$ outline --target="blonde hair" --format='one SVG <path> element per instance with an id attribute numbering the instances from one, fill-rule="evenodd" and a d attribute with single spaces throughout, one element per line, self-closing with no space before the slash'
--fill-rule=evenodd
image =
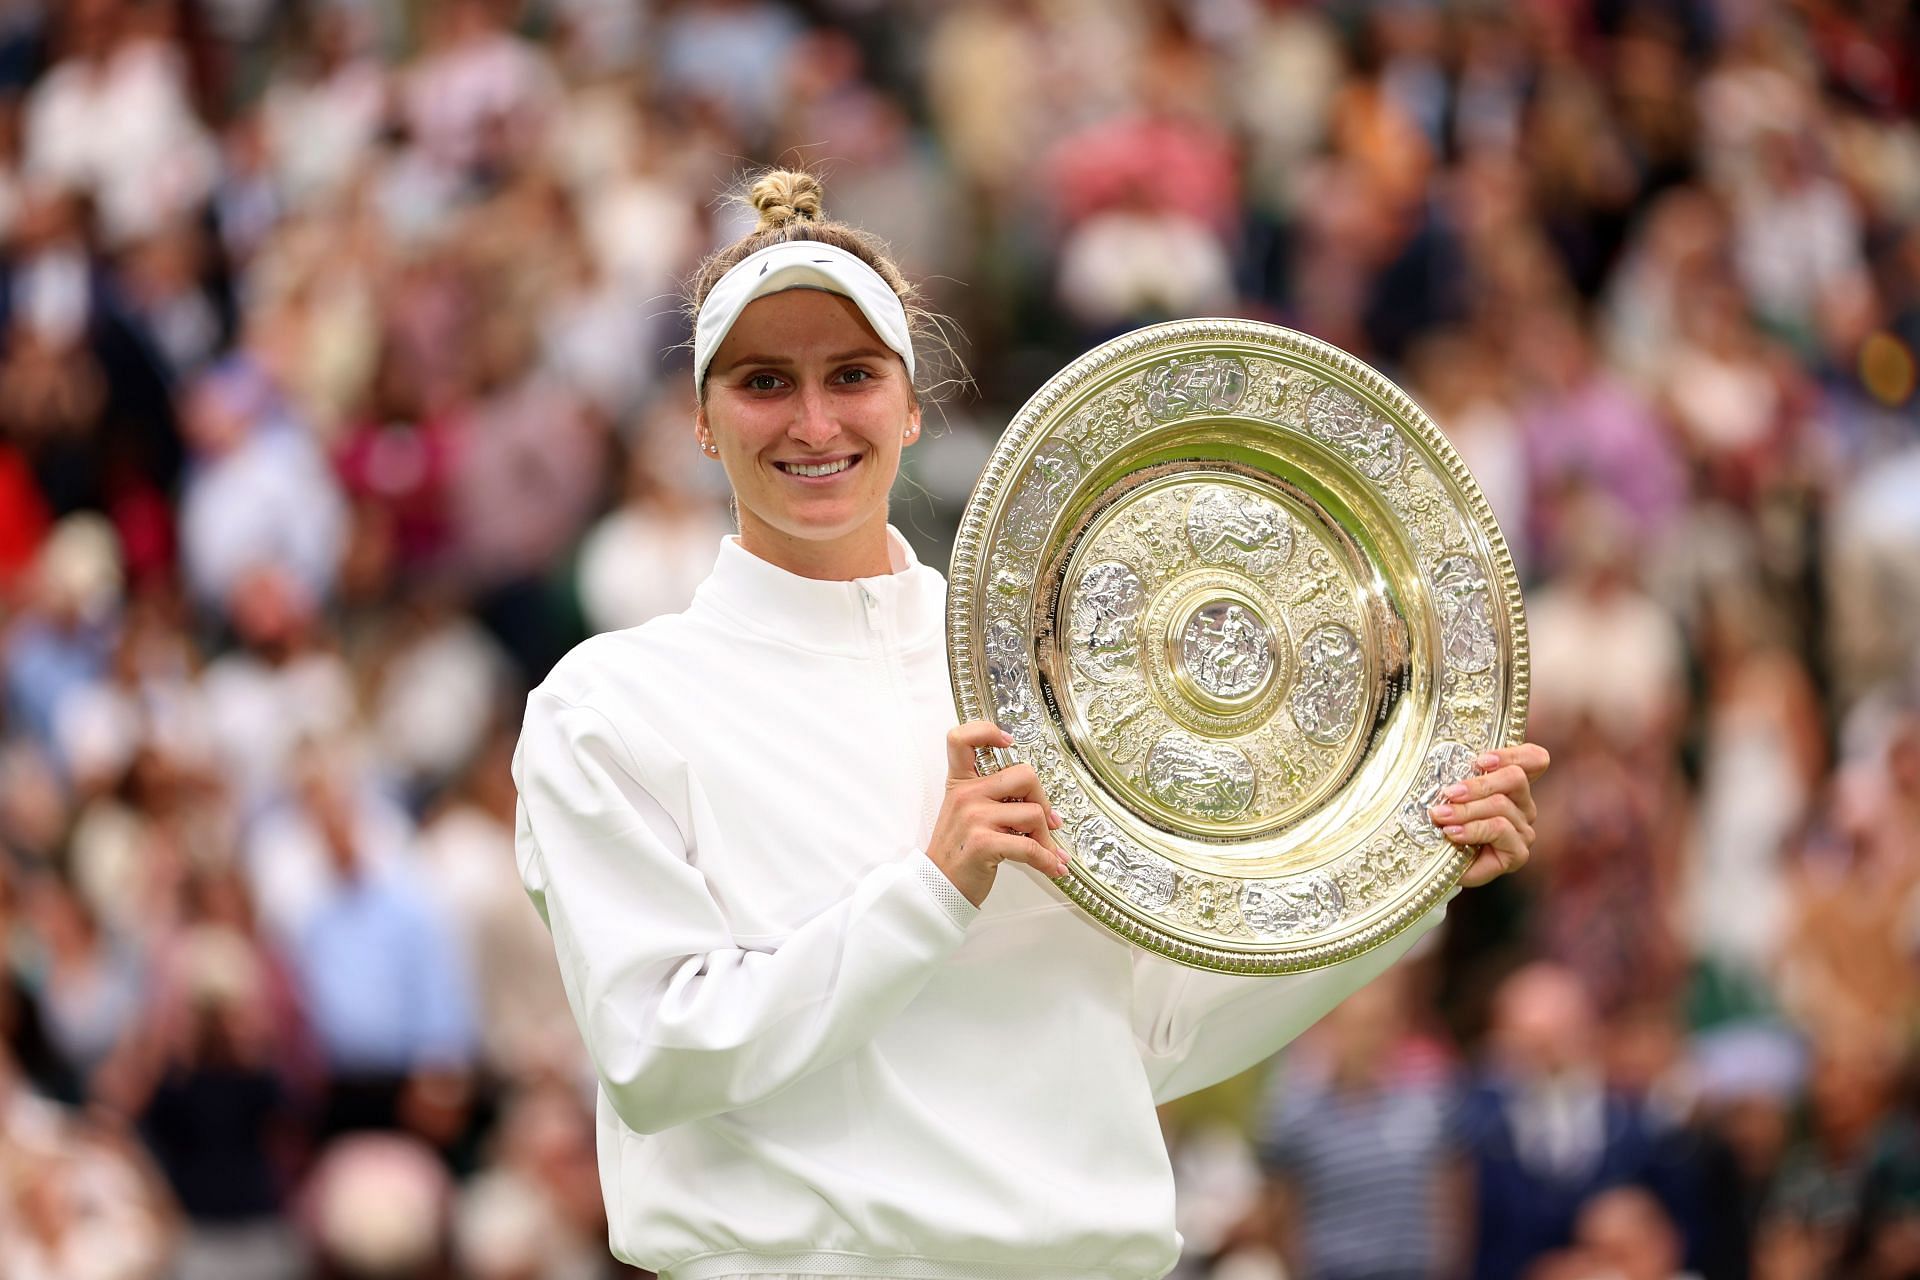
<path id="1" fill-rule="evenodd" d="M 827 244 L 852 254 L 874 270 L 902 301 L 919 365 L 931 367 L 922 348 L 930 348 L 958 371 L 960 365 L 948 335 L 949 323 L 924 306 L 919 290 L 901 272 L 884 240 L 870 232 L 824 217 L 823 184 L 814 174 L 799 170 L 766 170 L 753 179 L 739 199 L 757 211 L 759 221 L 752 232 L 705 258 L 685 288 L 688 317 L 695 318 L 709 293 L 728 270 L 753 253 L 780 243 L 807 241 Z M 956 372 L 936 385 L 965 381 L 964 373 Z"/>

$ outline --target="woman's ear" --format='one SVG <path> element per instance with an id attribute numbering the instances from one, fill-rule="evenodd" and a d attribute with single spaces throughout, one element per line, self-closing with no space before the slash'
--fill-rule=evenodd
<path id="1" fill-rule="evenodd" d="M 713 440 L 703 402 L 697 406 L 694 421 L 697 446 L 709 457 L 718 457 L 717 447 Z"/>
<path id="2" fill-rule="evenodd" d="M 921 431 L 922 421 L 922 415 L 920 406 L 917 402 L 910 405 L 908 421 L 903 434 L 903 445 L 910 445 L 918 439 Z"/>

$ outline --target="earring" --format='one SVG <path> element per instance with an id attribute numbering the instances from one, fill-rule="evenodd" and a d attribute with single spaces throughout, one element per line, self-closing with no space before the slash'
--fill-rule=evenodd
<path id="1" fill-rule="evenodd" d="M 711 457 L 718 457 L 719 452 L 716 444 L 710 439 L 701 439 L 700 446 L 703 452 Z"/>

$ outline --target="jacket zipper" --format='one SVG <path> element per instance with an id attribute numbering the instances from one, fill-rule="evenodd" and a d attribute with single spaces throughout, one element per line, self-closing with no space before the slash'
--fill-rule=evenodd
<path id="1" fill-rule="evenodd" d="M 877 595 L 862 584 L 859 589 L 870 629 L 883 661 L 903 741 L 904 759 L 916 762 L 920 755 L 919 745 L 911 741 L 913 718 L 896 644 L 886 625 Z M 930 809 L 927 781 L 924 768 L 914 768 L 914 775 L 919 791 L 920 830 L 930 830 L 934 816 Z"/>

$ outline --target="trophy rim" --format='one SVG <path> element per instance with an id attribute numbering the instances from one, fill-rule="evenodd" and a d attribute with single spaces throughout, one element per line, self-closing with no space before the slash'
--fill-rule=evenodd
<path id="1" fill-rule="evenodd" d="M 1142 327 L 1092 348 L 1055 373 L 1029 397 L 998 440 L 971 493 L 958 529 L 950 564 L 946 634 L 951 689 L 962 722 L 992 717 L 970 630 L 982 603 L 981 569 L 991 526 L 1015 478 L 1014 471 L 1055 409 L 1113 369 L 1148 354 L 1212 342 L 1264 348 L 1306 360 L 1316 369 L 1344 380 L 1385 411 L 1395 426 L 1414 435 L 1426 460 L 1440 468 L 1463 500 L 1461 513 L 1481 535 L 1506 618 L 1504 716 L 1497 745 L 1510 746 L 1523 741 L 1531 682 L 1529 640 L 1517 568 L 1487 499 L 1457 451 L 1425 411 L 1395 383 L 1344 350 L 1299 331 L 1266 322 L 1227 317 L 1208 317 L 1164 322 Z M 1053 882 L 1071 900 L 1113 932 L 1150 951 L 1192 967 L 1226 973 L 1281 974 L 1319 968 L 1359 955 L 1396 937 L 1452 892 L 1473 857 L 1469 849 L 1451 845 L 1408 881 L 1393 906 L 1358 929 L 1328 941 L 1247 951 L 1193 940 L 1122 909 L 1107 892 L 1096 888 L 1081 858 L 1071 858 L 1068 873 Z M 1006 767 L 1021 759 L 1017 748 L 978 752 L 983 772 Z"/>

